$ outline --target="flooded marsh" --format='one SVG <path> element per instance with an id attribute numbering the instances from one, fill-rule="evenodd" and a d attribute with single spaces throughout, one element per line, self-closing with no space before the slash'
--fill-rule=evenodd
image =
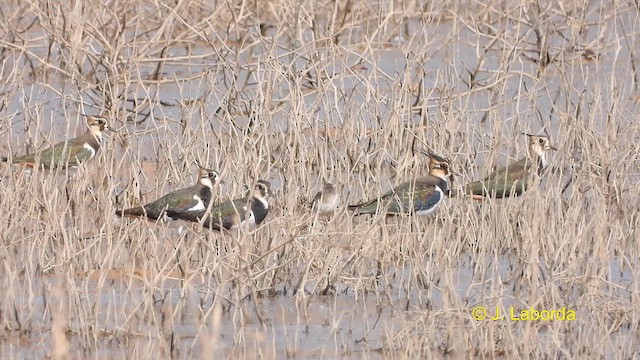
<path id="1" fill-rule="evenodd" d="M 635 2 L 443 1 L 286 2 L 148 2 L 130 1 L 56 3 L 8 1 L 0 14 L 1 99 L 0 104 L 0 155 L 10 158 L 34 153 L 86 132 L 85 115 L 104 114 L 110 124 L 95 158 L 75 168 L 44 170 L 0 162 L 0 313 L 0 358 L 441 358 L 633 358 L 639 355 L 640 169 L 640 59 L 640 10 Z M 346 208 L 381 196 L 402 183 L 428 175 L 430 152 L 446 158 L 453 174 L 448 185 L 455 191 L 528 154 L 527 135 L 546 135 L 553 147 L 542 179 L 519 197 L 476 201 L 464 196 L 447 197 L 429 216 L 355 215 Z M 219 171 L 223 182 L 213 188 L 213 204 L 245 196 L 258 178 L 271 182 L 267 217 L 254 231 L 218 232 L 187 221 L 151 221 L 116 217 L 116 210 L 142 205 L 195 183 L 199 165 Z M 341 196 L 341 206 L 330 216 L 317 216 L 308 205 L 327 180 Z"/>

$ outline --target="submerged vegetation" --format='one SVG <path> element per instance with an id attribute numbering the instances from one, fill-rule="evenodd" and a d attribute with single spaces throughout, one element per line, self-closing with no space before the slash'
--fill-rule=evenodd
<path id="1" fill-rule="evenodd" d="M 155 1 L 5 1 L 0 14 L 1 101 L 0 106 L 0 156 L 31 154 L 86 131 L 83 114 L 105 114 L 111 129 L 95 159 L 74 169 L 32 170 L 0 162 L 0 287 L 0 357 L 5 358 L 75 358 L 108 357 L 141 358 L 424 357 L 457 357 L 630 358 L 638 354 L 640 223 L 639 10 L 635 2 L 435 1 L 226 1 Z M 524 156 L 528 144 L 523 132 L 548 136 L 558 149 L 550 156 L 543 182 L 518 197 L 477 202 L 463 197 L 445 199 L 433 216 L 352 216 L 344 206 L 329 217 L 313 215 L 308 205 L 326 180 L 342 193 L 342 205 L 361 203 L 426 174 L 429 160 L 422 152 L 432 152 L 449 159 L 456 189 Z M 225 235 L 188 222 L 165 223 L 118 218 L 115 210 L 146 204 L 173 190 L 193 186 L 195 163 L 220 172 L 223 182 L 212 194 L 214 204 L 244 196 L 258 178 L 271 183 L 269 214 L 257 230 Z"/>

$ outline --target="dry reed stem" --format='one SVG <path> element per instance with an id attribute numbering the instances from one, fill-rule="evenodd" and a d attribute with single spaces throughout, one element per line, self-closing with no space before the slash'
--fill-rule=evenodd
<path id="1" fill-rule="evenodd" d="M 0 93 L 0 150 L 3 155 L 35 152 L 82 130 L 80 113 L 108 113 L 117 132 L 110 133 L 97 158 L 76 170 L 32 171 L 0 163 L 0 266 L 0 340 L 2 358 L 46 357 L 206 358 L 347 357 L 529 357 L 630 358 L 640 350 L 635 337 L 639 323 L 638 270 L 640 235 L 640 139 L 638 81 L 638 10 L 633 3 L 439 2 L 201 2 L 151 3 L 119 0 L 108 3 L 7 2 L 0 15 Z M 343 208 L 329 222 L 314 218 L 306 205 L 325 179 L 342 189 L 344 205 L 376 197 L 399 183 L 425 175 L 427 160 L 419 151 L 428 149 L 452 159 L 457 186 L 484 176 L 494 167 L 523 156 L 526 145 L 520 131 L 549 134 L 558 147 L 542 185 L 519 198 L 480 203 L 450 198 L 433 218 L 353 217 Z M 145 203 L 195 182 L 195 161 L 220 170 L 225 182 L 216 192 L 215 202 L 242 196 L 257 178 L 274 183 L 269 215 L 258 231 L 232 236 L 213 233 L 196 226 L 117 219 L 114 209 Z M 576 321 L 475 321 L 470 312 L 476 306 L 495 308 L 575 309 Z"/>

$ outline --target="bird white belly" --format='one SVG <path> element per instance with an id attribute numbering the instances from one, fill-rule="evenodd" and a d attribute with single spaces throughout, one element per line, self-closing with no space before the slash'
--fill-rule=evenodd
<path id="1" fill-rule="evenodd" d="M 336 211 L 339 205 L 338 197 L 334 197 L 325 202 L 319 201 L 316 204 L 316 211 L 319 213 L 333 212 Z"/>

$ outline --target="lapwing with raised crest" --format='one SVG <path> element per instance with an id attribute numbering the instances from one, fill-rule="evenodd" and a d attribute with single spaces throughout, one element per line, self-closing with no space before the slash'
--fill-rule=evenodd
<path id="1" fill-rule="evenodd" d="M 403 183 L 380 197 L 357 205 L 350 205 L 349 209 L 354 211 L 354 215 L 371 214 L 399 215 L 404 214 L 427 215 L 434 213 L 445 198 L 448 191 L 449 183 L 449 179 L 452 174 L 450 168 L 449 161 L 437 155 L 430 153 L 429 155 L 429 174 L 423 177 Z"/>

